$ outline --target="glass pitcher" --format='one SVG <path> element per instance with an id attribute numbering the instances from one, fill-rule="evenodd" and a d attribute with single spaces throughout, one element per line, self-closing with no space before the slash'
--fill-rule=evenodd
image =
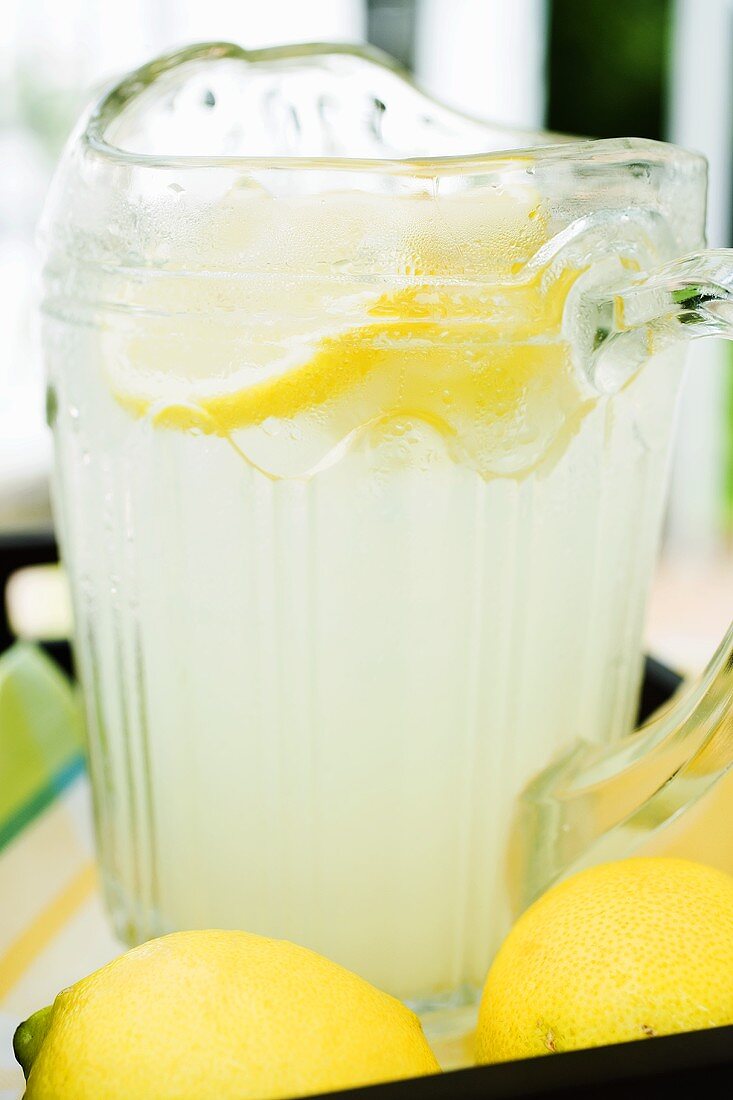
<path id="1" fill-rule="evenodd" d="M 423 1011 L 472 1004 L 517 903 L 579 855 L 551 848 L 559 788 L 543 769 L 567 766 L 574 743 L 616 747 L 632 728 L 641 668 L 642 621 L 660 528 L 673 417 L 686 337 L 730 332 L 731 253 L 692 253 L 703 245 L 706 172 L 700 155 L 642 140 L 579 141 L 493 129 L 424 98 L 382 55 L 349 47 L 302 47 L 250 52 L 209 43 L 158 60 L 118 83 L 82 119 L 58 171 L 45 214 L 44 332 L 49 416 L 56 440 L 56 510 L 75 603 L 77 664 L 85 695 L 100 865 L 114 927 L 128 943 L 182 927 L 240 927 L 313 947 Z"/>

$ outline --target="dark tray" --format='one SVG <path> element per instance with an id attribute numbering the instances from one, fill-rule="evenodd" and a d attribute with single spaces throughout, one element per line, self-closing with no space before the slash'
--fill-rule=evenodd
<path id="1" fill-rule="evenodd" d="M 327 1094 L 316 1100 L 337 1100 L 341 1097 L 368 1100 L 561 1100 L 668 1100 L 670 1095 L 699 1096 L 703 1100 L 719 1097 L 730 1098 L 733 1093 L 733 1026 L 664 1037 L 660 1037 L 593 1049 L 448 1072 L 443 1075 Z"/>
<path id="2" fill-rule="evenodd" d="M 326 1094 L 332 1100 L 347 1096 L 367 1100 L 511 1100 L 585 1100 L 630 1100 L 668 1097 L 672 1089 L 689 1093 L 698 1092 L 703 1098 L 733 1095 L 733 1026 L 525 1060 L 460 1070 L 437 1076 Z M 30 565 L 56 562 L 57 550 L 52 534 L 0 536 L 0 653 L 13 641 L 6 615 L 4 593 L 6 581 L 15 570 Z M 682 681 L 678 675 L 651 657 L 647 657 L 638 718 L 643 720 L 670 697 Z M 50 643 L 45 647 L 64 668 L 71 671 L 71 655 L 67 643 Z"/>
<path id="3" fill-rule="evenodd" d="M 6 584 L 12 574 L 22 568 L 35 565 L 52 564 L 58 561 L 57 544 L 51 532 L 0 533 L 0 654 L 15 640 L 8 621 L 5 593 Z M 69 645 L 65 642 L 43 642 L 43 647 L 68 673 L 72 673 L 72 658 Z"/>

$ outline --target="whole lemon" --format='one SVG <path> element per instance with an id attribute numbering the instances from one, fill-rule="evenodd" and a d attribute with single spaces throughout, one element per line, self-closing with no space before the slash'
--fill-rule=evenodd
<path id="1" fill-rule="evenodd" d="M 733 877 L 708 866 L 673 858 L 636 858 L 598 866 L 580 873 L 552 888 L 523 914 L 505 940 L 489 972 L 482 997 L 476 1041 L 476 1055 L 481 1062 L 502 1061 L 733 1023 Z"/>
<path id="2" fill-rule="evenodd" d="M 59 994 L 52 1007 L 41 1010 L 17 1029 L 14 1046 L 27 1078 L 26 1100 L 218 1100 L 296 1096 L 437 1072 L 439 1067 L 425 1039 L 418 1018 L 401 1003 L 350 972 L 303 947 L 238 931 L 179 932 L 142 944 Z"/>

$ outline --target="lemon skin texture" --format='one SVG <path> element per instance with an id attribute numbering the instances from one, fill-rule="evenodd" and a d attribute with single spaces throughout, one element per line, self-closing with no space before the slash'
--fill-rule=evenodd
<path id="1" fill-rule="evenodd" d="M 476 1039 L 476 1056 L 480 1062 L 496 1062 L 712 1027 L 733 1024 L 733 877 L 711 867 L 681 859 L 649 857 L 604 864 L 579 873 L 549 890 L 521 916 L 502 946 L 490 970 L 483 993 Z"/>
<path id="2" fill-rule="evenodd" d="M 425 1039 L 418 1018 L 400 1002 L 341 967 L 307 949 L 288 943 L 237 931 L 192 931 L 177 933 L 141 945 L 59 994 L 50 1012 L 42 1010 L 18 1029 L 15 1046 L 27 1076 L 26 1100 L 215 1100 L 304 1096 L 313 1093 L 438 1072 L 439 1066 Z"/>

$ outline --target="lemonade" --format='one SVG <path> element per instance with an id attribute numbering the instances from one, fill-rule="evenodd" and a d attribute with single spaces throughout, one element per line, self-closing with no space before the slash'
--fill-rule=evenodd
<path id="1" fill-rule="evenodd" d="M 450 120 L 374 61 L 342 48 L 254 55 L 216 44 L 156 63 L 109 94 L 63 163 L 47 213 L 44 338 L 56 451 L 56 508 L 75 601 L 77 660 L 85 694 L 101 868 L 116 929 L 130 943 L 178 928 L 238 928 L 307 945 L 422 1010 L 473 1003 L 510 919 L 517 867 L 509 836 L 519 794 L 533 776 L 580 737 L 606 742 L 630 730 L 635 711 L 644 605 L 658 536 L 680 353 L 645 344 L 608 386 L 596 377 L 594 350 L 607 334 L 583 318 L 587 294 L 676 255 L 700 236 L 699 210 L 691 199 L 672 226 L 668 195 L 701 178 L 701 161 L 620 143 L 570 156 L 562 147 L 455 162 L 326 160 L 339 141 L 332 111 L 365 93 L 345 122 L 354 157 L 376 156 L 407 110 L 410 135 L 446 135 Z M 287 133 L 282 161 L 241 160 L 242 128 L 260 113 L 263 143 Z"/>
<path id="2" fill-rule="evenodd" d="M 517 793 L 538 769 L 580 734 L 609 739 L 628 730 L 634 714 L 643 607 L 656 536 L 668 427 L 653 400 L 654 363 L 613 399 L 601 400 L 582 385 L 560 327 L 565 299 L 582 272 L 565 266 L 552 276 L 490 272 L 492 280 L 468 290 L 420 273 L 386 285 L 290 278 L 238 288 L 248 313 L 214 281 L 159 277 L 125 289 L 136 301 L 127 312 L 106 312 L 98 329 L 79 328 L 53 377 L 60 478 L 67 552 L 77 595 L 77 648 L 84 680 L 95 687 L 90 715 L 97 785 L 104 792 L 100 832 L 107 883 L 121 935 L 135 941 L 175 927 L 239 927 L 309 945 L 399 996 L 418 1002 L 478 989 L 508 921 L 506 838 Z"/>

